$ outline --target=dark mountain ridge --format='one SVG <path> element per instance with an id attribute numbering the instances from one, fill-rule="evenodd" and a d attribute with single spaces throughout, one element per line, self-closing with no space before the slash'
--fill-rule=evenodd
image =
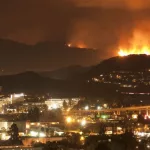
<path id="1" fill-rule="evenodd" d="M 17 72 L 22 72 L 30 70 L 34 71 L 55 70 L 58 68 L 63 68 L 63 67 L 68 65 L 70 66 L 74 65 L 78 65 L 80 64 L 84 66 L 93 64 L 95 62 L 96 64 L 95 60 L 99 60 L 98 57 L 98 52 L 91 49 L 87 49 L 85 48 L 81 49 L 76 47 L 68 47 L 65 43 L 59 42 L 50 42 L 52 41 L 38 43 L 34 45 L 28 45 L 23 43 L 19 43 L 14 41 L 2 39 L 0 39 L 0 49 L 1 53 L 0 58 L 0 69 L 4 70 L 3 74 L 11 74 Z M 88 60 L 90 59 L 91 61 Z"/>
<path id="2" fill-rule="evenodd" d="M 75 76 L 77 76 L 84 73 L 88 72 L 91 68 L 92 67 L 83 67 L 79 65 L 75 65 L 73 66 L 72 66 L 61 68 L 57 70 L 49 71 L 39 72 L 40 75 L 44 77 L 48 77 L 54 79 L 66 80 L 69 79 L 67 80 L 72 79 L 77 77 Z"/>
<path id="3" fill-rule="evenodd" d="M 42 78 L 39 74 L 29 71 L 31 72 L 26 72 L 18 74 L 10 75 L 0 76 L 0 86 L 2 86 L 3 90 L 3 92 L 18 92 L 35 91 L 46 91 L 46 90 L 55 88 L 55 84 L 61 83 L 61 81 L 53 80 L 49 78 L 43 77 Z"/>
<path id="4" fill-rule="evenodd" d="M 144 71 L 150 69 L 150 56 L 148 55 L 144 55 L 144 54 L 142 55 L 131 55 L 123 57 L 119 56 L 114 57 L 107 59 L 103 61 L 99 64 L 91 68 L 91 70 L 87 73 L 82 76 L 84 79 L 85 77 L 87 78 L 96 76 L 100 74 L 101 73 L 103 73 L 113 71 Z"/>
<path id="5" fill-rule="evenodd" d="M 16 92 L 33 92 L 37 93 L 41 92 L 46 93 L 50 93 L 54 95 L 79 96 L 97 96 L 108 95 L 108 90 L 110 96 L 114 94 L 116 91 L 117 86 L 115 85 L 99 83 L 88 83 L 87 80 L 98 75 L 102 73 L 113 71 L 121 71 L 125 70 L 134 71 L 142 71 L 146 70 L 150 68 L 150 56 L 144 55 L 129 55 L 131 56 L 121 57 L 114 57 L 103 61 L 98 65 L 91 68 L 91 70 L 86 73 L 82 73 L 79 75 L 76 76 L 78 77 L 72 78 L 75 80 L 60 80 L 52 79 L 48 77 L 41 76 L 41 75 L 34 72 L 26 72 L 19 74 L 14 75 L 0 76 L 0 84 L 3 88 L 3 92 L 9 92 L 7 93 Z M 75 69 L 76 71 L 76 66 Z"/>

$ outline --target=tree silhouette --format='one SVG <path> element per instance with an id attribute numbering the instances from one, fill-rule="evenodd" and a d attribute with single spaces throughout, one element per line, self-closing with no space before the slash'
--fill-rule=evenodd
<path id="1" fill-rule="evenodd" d="M 107 145 L 108 144 L 103 143 L 99 143 L 97 147 L 96 146 L 95 150 L 110 150 Z"/>
<path id="2" fill-rule="evenodd" d="M 68 106 L 67 107 L 67 103 L 64 99 L 63 104 L 63 108 L 66 110 Z"/>
<path id="3" fill-rule="evenodd" d="M 101 124 L 100 127 L 99 133 L 100 135 L 104 135 L 106 130 L 106 128 L 104 124 Z"/>
<path id="4" fill-rule="evenodd" d="M 9 139 L 12 145 L 19 145 L 17 144 L 22 145 L 22 143 L 19 139 L 19 131 L 17 126 L 14 122 L 11 126 L 9 131 L 10 135 L 10 139 Z"/>
<path id="5" fill-rule="evenodd" d="M 71 108 L 72 104 L 72 99 L 69 99 L 69 105 Z"/>
<path id="6" fill-rule="evenodd" d="M 12 137 L 10 137 L 12 141 L 19 140 L 19 136 L 18 131 L 19 133 L 17 125 L 13 123 L 10 128 L 10 136 Z"/>
<path id="7" fill-rule="evenodd" d="M 28 119 L 32 121 L 36 121 L 35 122 L 39 121 L 40 113 L 39 108 L 35 107 L 30 109 L 29 108 L 28 115 Z"/>

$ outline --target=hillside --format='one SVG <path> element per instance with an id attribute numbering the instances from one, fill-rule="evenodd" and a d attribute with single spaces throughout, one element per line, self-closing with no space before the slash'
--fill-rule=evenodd
<path id="1" fill-rule="evenodd" d="M 88 72 L 91 68 L 92 67 L 83 67 L 78 65 L 74 65 L 74 66 L 65 67 L 57 70 L 51 71 L 49 71 L 39 72 L 40 75 L 44 77 L 48 77 L 54 79 L 66 80 L 67 79 L 72 79 L 81 74 Z"/>
<path id="2" fill-rule="evenodd" d="M 91 70 L 85 73 L 81 72 L 79 76 L 80 68 L 79 70 L 77 65 L 77 67 L 73 67 L 56 71 L 57 75 L 58 75 L 62 76 L 62 72 L 67 70 L 71 70 L 71 73 L 75 75 L 75 77 L 71 78 L 74 80 L 68 80 L 52 79 L 44 75 L 33 72 L 28 72 L 20 73 L 20 74 L 0 76 L 0 84 L 3 88 L 3 92 L 9 93 L 16 92 L 21 92 L 44 93 L 50 93 L 50 95 L 55 96 L 60 96 L 64 97 L 73 96 L 84 96 L 97 97 L 101 96 L 108 97 L 112 98 L 111 97 L 116 94 L 116 89 L 120 88 L 120 84 L 115 84 L 118 83 L 124 83 L 124 76 L 123 74 L 122 79 L 117 79 L 115 73 L 112 79 L 109 75 L 109 72 L 116 71 L 120 71 L 126 70 L 134 72 L 142 71 L 147 70 L 150 68 L 150 56 L 142 55 L 130 55 L 132 56 L 122 57 L 114 57 L 103 61 L 99 64 L 97 66 L 91 67 Z M 137 80 L 137 83 L 133 83 L 134 76 L 130 76 L 126 78 L 130 79 L 127 84 L 129 84 L 129 82 L 134 85 L 141 85 L 134 89 L 132 90 L 141 91 L 141 89 L 145 90 L 149 89 L 150 85 L 146 85 L 144 84 L 148 82 L 140 79 L 143 78 L 141 74 L 136 76 Z M 100 74 L 106 73 L 105 74 L 105 79 L 102 83 L 101 80 Z M 96 78 L 101 82 L 93 82 L 92 78 L 94 77 L 98 77 Z M 147 80 L 149 75 L 150 74 L 145 74 Z M 107 84 L 109 82 L 112 84 Z M 76 72 L 78 72 L 77 76 Z M 90 82 L 86 81 L 90 80 Z M 56 76 L 53 77 L 56 78 Z M 108 93 L 109 90 L 109 95 Z"/>
<path id="3" fill-rule="evenodd" d="M 96 63 L 95 60 L 98 60 L 98 56 L 97 51 L 92 51 L 94 50 L 84 48 L 82 49 L 75 47 L 69 47 L 64 43 L 58 42 L 54 42 L 50 41 L 38 43 L 34 45 L 27 45 L 23 43 L 19 43 L 14 41 L 8 40 L 0 39 L 0 49 L 1 53 L 0 58 L 0 69 L 4 70 L 3 73 L 1 71 L 0 74 L 13 74 L 17 72 L 31 71 L 35 71 L 40 72 L 38 71 L 52 70 L 56 70 L 59 68 L 64 68 L 64 66 L 83 65 L 91 65 L 94 63 Z"/>
<path id="4" fill-rule="evenodd" d="M 0 76 L 0 86 L 2 86 L 2 91 L 0 91 L 4 94 L 5 92 L 6 94 L 13 93 L 17 93 L 22 92 L 34 94 L 44 94 L 48 93 L 53 97 L 81 97 L 88 96 L 92 97 L 107 96 L 107 92 L 109 88 L 110 93 L 110 97 L 114 92 L 113 87 L 110 87 L 106 85 L 100 85 L 90 84 L 90 85 L 83 81 L 65 80 L 58 80 L 52 79 L 45 77 L 43 77 L 36 73 L 32 72 L 24 72 L 24 73 L 12 75 L 2 76 Z"/>
<path id="5" fill-rule="evenodd" d="M 119 56 L 110 58 L 103 61 L 99 64 L 91 68 L 91 70 L 87 73 L 82 76 L 82 78 L 87 78 L 99 75 L 101 73 L 103 73 L 113 71 L 126 71 L 124 70 L 131 71 L 140 71 L 150 69 L 150 56 L 146 55 L 130 55 L 125 57 L 121 57 Z"/>
<path id="6" fill-rule="evenodd" d="M 0 76 L 0 86 L 4 87 L 3 88 L 3 92 L 23 92 L 32 90 L 34 91 L 38 91 L 42 89 L 48 88 L 48 83 L 52 82 L 53 84 L 53 80 L 45 78 L 44 78 L 33 72 L 24 72 L 26 73 L 22 73 L 13 75 L 8 75 Z"/>

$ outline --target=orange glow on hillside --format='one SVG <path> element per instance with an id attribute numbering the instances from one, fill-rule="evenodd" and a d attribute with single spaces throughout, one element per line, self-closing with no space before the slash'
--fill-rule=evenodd
<path id="1" fill-rule="evenodd" d="M 86 45 L 81 43 L 80 43 L 76 45 L 78 46 L 76 47 L 81 48 L 86 48 Z"/>
<path id="2" fill-rule="evenodd" d="M 150 47 L 146 46 L 145 46 L 141 48 L 135 48 L 127 50 L 128 49 L 120 49 L 118 53 L 119 56 L 126 56 L 134 54 L 140 55 L 141 54 L 150 55 Z"/>
<path id="3" fill-rule="evenodd" d="M 150 55 L 150 39 L 149 41 L 150 36 L 149 32 L 148 32 L 144 30 L 141 30 L 144 28 L 142 28 L 143 26 L 139 27 L 138 27 L 133 30 L 132 37 L 130 38 L 121 38 L 119 45 L 120 45 L 119 48 L 118 55 L 121 56 L 126 56 L 134 54 L 139 55 L 141 54 Z"/>
<path id="4" fill-rule="evenodd" d="M 68 43 L 67 46 L 70 47 L 85 48 L 87 48 L 87 46 L 83 43 Z"/>

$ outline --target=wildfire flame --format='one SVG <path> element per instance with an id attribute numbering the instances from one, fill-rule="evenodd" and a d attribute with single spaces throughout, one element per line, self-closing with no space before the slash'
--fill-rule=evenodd
<path id="1" fill-rule="evenodd" d="M 120 49 L 118 53 L 119 56 L 126 56 L 134 54 L 140 55 L 141 54 L 150 55 L 150 48 L 147 46 L 145 46 L 141 48 L 135 48 L 127 50 L 125 49 Z"/>

